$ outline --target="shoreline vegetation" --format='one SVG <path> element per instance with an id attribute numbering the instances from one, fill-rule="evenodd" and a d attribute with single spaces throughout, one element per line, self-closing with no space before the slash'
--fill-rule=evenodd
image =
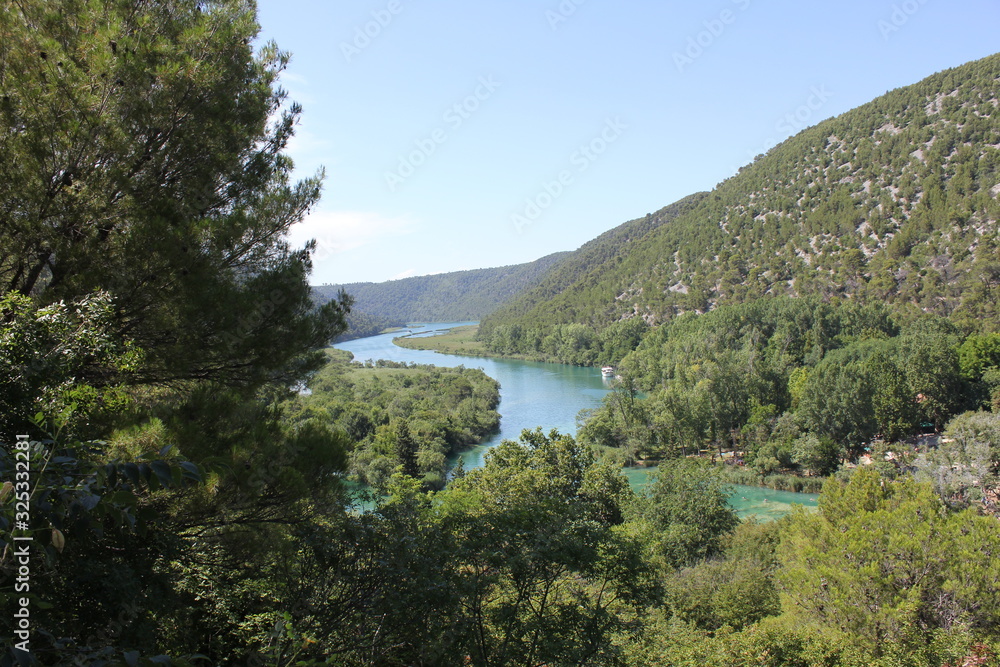
<path id="1" fill-rule="evenodd" d="M 479 329 L 479 325 L 465 325 L 439 331 L 430 336 L 425 333 L 417 335 L 409 335 L 393 338 L 393 344 L 407 349 L 433 351 L 441 353 L 462 356 L 501 358 L 501 356 L 490 352 L 486 349 L 484 344 L 475 339 Z"/>
<path id="2" fill-rule="evenodd" d="M 825 474 L 803 469 L 773 467 L 762 469 L 752 465 L 734 465 L 732 461 L 737 452 L 707 450 L 685 457 L 711 462 L 720 479 L 727 483 L 796 493 L 819 494 L 828 479 L 849 474 L 854 468 L 873 466 L 893 478 L 900 468 L 912 468 L 916 455 L 894 459 L 891 450 L 909 451 L 913 446 L 912 442 L 900 440 L 896 442 L 869 442 L 870 447 L 855 447 L 859 455 L 856 461 L 845 459 L 839 464 L 827 462 Z M 453 355 L 525 361 L 538 361 L 529 355 L 497 353 L 488 349 L 478 338 L 479 325 L 464 325 L 440 330 L 430 335 L 403 336 L 392 339 L 394 344 L 408 349 L 427 350 Z M 602 457 L 609 456 L 613 458 L 626 454 L 623 467 L 656 469 L 668 457 L 646 456 L 628 460 L 626 449 L 595 442 L 587 431 L 595 414 L 591 412 L 579 437 L 582 443 L 591 445 Z M 920 453 L 925 457 L 933 454 L 937 447 L 920 447 Z M 619 380 L 617 393 L 621 393 L 623 383 Z M 880 455 L 873 461 L 874 448 Z M 786 455 L 779 457 L 787 461 L 791 459 Z"/>
<path id="3" fill-rule="evenodd" d="M 825 482 L 833 476 L 806 475 L 798 471 L 789 470 L 778 472 L 762 473 L 749 467 L 733 465 L 723 460 L 717 462 L 718 454 L 706 454 L 702 453 L 683 457 L 711 463 L 711 468 L 716 472 L 719 479 L 727 484 L 761 488 L 777 491 L 810 494 L 819 494 Z M 661 463 L 671 459 L 644 459 L 632 462 L 625 468 L 656 470 Z M 617 450 L 598 447 L 602 451 L 609 453 Z M 731 451 L 723 454 L 732 455 Z"/>
<path id="4" fill-rule="evenodd" d="M 527 355 L 508 355 L 492 353 L 477 338 L 479 325 L 464 325 L 441 330 L 431 335 L 423 334 L 397 337 L 392 340 L 395 345 L 409 349 L 434 351 L 443 354 L 501 359 L 528 360 Z M 819 493 L 828 476 L 806 476 L 793 471 L 761 473 L 745 467 L 729 465 L 721 462 L 714 466 L 719 472 L 721 478 L 729 483 L 764 488 L 772 490 L 814 494 Z M 632 467 L 644 467 L 653 470 L 662 462 L 659 458 L 634 461 Z M 716 456 L 697 456 L 708 460 Z M 604 453 L 618 451 L 612 448 Z M 598 450 L 606 449 L 598 446 Z"/>
<path id="5" fill-rule="evenodd" d="M 449 473 L 447 460 L 454 455 L 479 444 L 499 428 L 499 384 L 480 370 L 461 367 L 446 368 L 423 364 L 393 362 L 384 360 L 357 362 L 350 352 L 331 348 L 326 351 L 328 362 L 309 382 L 310 394 L 297 396 L 288 406 L 289 421 L 294 425 L 317 419 L 330 428 L 344 432 L 352 442 L 347 455 L 347 471 L 350 479 L 383 493 L 401 461 L 407 474 L 420 480 L 427 489 L 442 489 Z"/>

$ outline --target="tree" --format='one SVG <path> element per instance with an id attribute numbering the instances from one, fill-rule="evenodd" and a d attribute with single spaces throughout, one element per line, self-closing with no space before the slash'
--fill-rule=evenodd
<path id="1" fill-rule="evenodd" d="M 827 437 L 821 438 L 811 433 L 804 435 L 793 442 L 793 456 L 796 462 L 816 475 L 825 476 L 832 474 L 839 467 L 841 458 L 843 453 L 842 448 L 831 439 Z"/>
<path id="2" fill-rule="evenodd" d="M 973 383 L 974 388 L 978 394 L 977 399 L 984 405 L 1000 405 L 1000 334 L 993 334 L 973 335 L 969 336 L 958 349 L 959 364 L 963 378 Z"/>
<path id="3" fill-rule="evenodd" d="M 57 484 L 79 484 L 99 492 L 76 494 L 71 525 L 93 526 L 96 537 L 66 534 L 67 553 L 54 557 L 62 586 L 42 589 L 43 600 L 56 609 L 36 618 L 40 653 L 61 664 L 90 662 L 89 648 L 112 651 L 102 656 L 115 661 L 126 650 L 183 649 L 201 641 L 222 662 L 238 632 L 207 636 L 253 605 L 238 599 L 248 579 L 235 575 L 225 593 L 201 596 L 200 582 L 222 571 L 254 570 L 285 545 L 289 526 L 339 507 L 337 475 L 344 470 L 344 440 L 320 423 L 284 424 L 279 403 L 324 360 L 319 349 L 341 330 L 350 300 L 344 297 L 315 308 L 307 281 L 314 244 L 292 248 L 286 233 L 317 202 L 322 174 L 295 184 L 285 149 L 300 111 L 275 84 L 289 57 L 271 44 L 258 44 L 254 4 L 233 0 L 134 2 L 119 0 L 22 1 L 0 6 L 0 227 L 0 358 L 12 364 L 0 376 L 3 429 L 44 435 L 46 425 L 27 420 L 39 408 L 72 431 L 89 430 L 102 441 L 74 443 L 53 460 L 65 473 Z M 164 462 L 143 462 L 139 455 L 165 450 L 174 445 L 184 461 L 211 470 L 196 487 L 143 489 L 137 471 L 172 474 Z M 134 600 L 144 600 L 136 631 L 91 647 L 76 642 L 93 627 L 110 626 Z M 123 516 L 123 503 L 153 527 L 140 539 Z M 0 584 L 8 595 L 12 583 L 7 569 Z M 184 638 L 175 633 L 181 626 L 194 629 Z M 113 580 L 128 583 L 114 593 Z"/>
<path id="4" fill-rule="evenodd" d="M 774 581 L 774 571 L 776 567 L 775 550 L 779 535 L 777 523 L 759 524 L 752 521 L 743 523 L 722 539 L 724 557 L 705 560 L 692 567 L 680 569 L 668 575 L 666 586 L 667 603 L 676 618 L 693 624 L 701 629 L 714 631 L 726 626 L 737 629 L 747 626 L 765 617 L 780 613 L 778 594 Z"/>
<path id="5" fill-rule="evenodd" d="M 947 504 L 959 507 L 966 507 L 975 504 L 995 514 L 1000 514 L 997 495 L 1000 488 L 1000 415 L 982 412 L 968 412 L 956 417 L 949 422 L 937 447 L 920 456 L 916 464 L 919 478 L 932 482 L 935 490 Z"/>
<path id="6" fill-rule="evenodd" d="M 675 459 L 661 464 L 649 489 L 648 498 L 640 511 L 643 517 L 653 525 L 659 534 L 659 550 L 668 564 L 674 567 L 689 565 L 720 552 L 720 539 L 737 526 L 740 521 L 729 504 L 725 485 L 707 463 L 701 460 Z"/>
<path id="7" fill-rule="evenodd" d="M 39 306 L 84 299 L 99 288 L 109 295 L 114 309 L 112 334 L 144 351 L 144 362 L 129 378 L 134 384 L 208 380 L 233 386 L 254 387 L 265 381 L 291 382 L 320 361 L 308 351 L 330 340 L 342 328 L 346 297 L 314 310 L 307 281 L 312 247 L 291 249 L 284 235 L 317 202 L 322 174 L 292 185 L 289 180 L 292 164 L 283 152 L 300 111 L 275 84 L 289 58 L 272 44 L 254 45 L 258 29 L 253 9 L 238 1 L 136 3 L 114 0 L 49 3 L 33 0 L 3 6 L 0 22 L 0 149 L 7 157 L 0 166 L 0 290 L 31 296 Z M 80 378 L 109 385 L 121 374 L 109 373 Z"/>
<path id="8" fill-rule="evenodd" d="M 800 402 L 799 412 L 804 423 L 811 431 L 828 436 L 851 447 L 858 449 L 876 434 L 878 428 L 872 404 L 873 389 L 867 375 L 861 368 L 861 362 L 857 360 L 857 351 L 853 349 L 837 350 L 826 356 L 821 363 L 809 372 Z"/>
<path id="9" fill-rule="evenodd" d="M 911 479 L 884 480 L 874 471 L 859 468 L 846 483 L 832 477 L 824 486 L 818 515 L 797 514 L 784 534 L 778 551 L 783 567 L 778 576 L 784 593 L 783 608 L 804 626 L 836 628 L 853 636 L 876 657 L 895 651 L 917 656 L 929 650 L 939 632 L 957 630 L 964 626 L 995 636 L 1000 612 L 1000 582 L 995 565 L 1000 549 L 1000 530 L 995 519 L 966 511 L 951 514 L 928 486 Z"/>
<path id="10" fill-rule="evenodd" d="M 596 463 L 592 453 L 569 436 L 553 431 L 546 435 L 540 430 L 522 432 L 520 442 L 507 440 L 489 451 L 484 467 L 468 472 L 439 495 L 441 519 L 456 541 L 450 565 L 463 575 L 460 588 L 465 616 L 471 625 L 470 662 L 479 665 L 532 664 L 590 664 L 612 654 L 611 634 L 624 627 L 623 615 L 651 602 L 652 587 L 640 544 L 623 523 L 623 511 L 632 494 L 627 481 L 613 462 Z"/>
<path id="11" fill-rule="evenodd" d="M 409 422 L 405 419 L 400 419 L 395 426 L 394 432 L 395 440 L 395 453 L 398 461 L 402 468 L 403 474 L 413 478 L 418 477 L 419 473 L 417 458 L 417 444 L 409 428 Z"/>

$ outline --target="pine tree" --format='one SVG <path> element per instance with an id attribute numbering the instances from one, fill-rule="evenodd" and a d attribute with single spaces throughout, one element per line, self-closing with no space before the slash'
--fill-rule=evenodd
<path id="1" fill-rule="evenodd" d="M 143 351 L 144 363 L 129 377 L 131 382 L 170 383 L 211 378 L 215 382 L 248 389 L 268 380 L 290 382 L 320 361 L 301 355 L 326 342 L 342 328 L 347 302 L 340 298 L 315 311 L 307 282 L 311 247 L 291 248 L 284 237 L 318 200 L 322 173 L 297 183 L 290 182 L 291 162 L 283 153 L 301 109 L 275 84 L 289 57 L 272 44 L 254 44 L 259 29 L 252 6 L 233 0 L 203 3 L 173 1 L 152 3 L 29 0 L 5 4 L 0 14 L 0 151 L 5 155 L 0 167 L 0 295 L 18 291 L 41 305 L 82 300 L 101 289 L 114 303 L 114 332 Z M 119 374 L 86 379 L 106 383 L 122 379 Z"/>
<path id="2" fill-rule="evenodd" d="M 410 430 L 408 420 L 402 419 L 397 422 L 395 429 L 396 451 L 396 455 L 399 462 L 402 467 L 402 472 L 407 476 L 415 478 L 419 476 L 419 470 L 417 458 L 417 444 Z"/>

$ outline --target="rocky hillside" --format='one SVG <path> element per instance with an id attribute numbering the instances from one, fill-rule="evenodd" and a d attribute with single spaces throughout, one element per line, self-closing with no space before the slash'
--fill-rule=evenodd
<path id="1" fill-rule="evenodd" d="M 596 346 L 602 332 L 615 323 L 638 318 L 654 326 L 687 311 L 705 312 L 719 305 L 774 295 L 840 297 L 887 302 L 895 309 L 938 313 L 970 328 L 995 329 L 1000 279 L 997 227 L 1000 200 L 1000 54 L 934 75 L 809 129 L 780 144 L 707 194 L 688 198 L 642 220 L 629 222 L 582 247 L 543 281 L 484 321 L 480 335 L 497 353 L 516 352 L 572 362 L 574 356 L 558 350 Z M 573 341 L 565 341 L 571 326 Z"/>

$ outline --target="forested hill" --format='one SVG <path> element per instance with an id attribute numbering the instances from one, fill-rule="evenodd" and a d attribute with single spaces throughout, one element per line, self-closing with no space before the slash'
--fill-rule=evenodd
<path id="1" fill-rule="evenodd" d="M 379 283 L 357 283 L 338 286 L 313 287 L 316 300 L 322 302 L 333 299 L 342 288 L 355 299 L 349 322 L 354 325 L 348 335 L 360 333 L 363 327 L 402 325 L 411 322 L 480 320 L 523 291 L 534 287 L 550 269 L 570 253 L 555 253 L 529 263 L 495 268 L 472 270 L 409 278 Z"/>
<path id="2" fill-rule="evenodd" d="M 600 337 L 616 322 L 659 324 L 679 314 L 770 295 L 870 298 L 890 303 L 897 308 L 939 313 L 971 326 L 996 327 L 1000 266 L 997 231 L 1000 183 L 1000 54 L 931 76 L 800 133 L 772 149 L 706 195 L 690 197 L 643 220 L 630 222 L 582 247 L 537 287 L 483 321 L 480 335 L 494 351 L 525 353 L 575 362 L 574 351 L 599 348 Z"/>

